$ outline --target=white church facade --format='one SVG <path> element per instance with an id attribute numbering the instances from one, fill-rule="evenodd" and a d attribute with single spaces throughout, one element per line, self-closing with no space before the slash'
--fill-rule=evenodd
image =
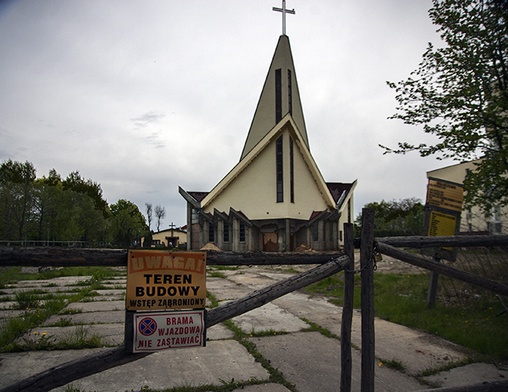
<path id="1" fill-rule="evenodd" d="M 187 203 L 188 250 L 198 250 L 208 243 L 213 243 L 222 250 L 239 252 L 254 251 L 283 252 L 304 249 L 312 249 L 317 251 L 338 250 L 343 243 L 343 223 L 353 223 L 353 193 L 357 183 L 326 182 L 323 177 L 310 151 L 308 139 L 288 35 L 282 34 L 279 39 L 258 103 L 239 162 L 213 189 L 207 192 L 183 190 L 180 186 L 179 191 Z"/>

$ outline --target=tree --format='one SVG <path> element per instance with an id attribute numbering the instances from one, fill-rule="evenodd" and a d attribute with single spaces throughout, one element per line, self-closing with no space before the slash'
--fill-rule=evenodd
<path id="1" fill-rule="evenodd" d="M 160 207 L 162 206 L 158 205 L 155 208 L 155 214 L 157 221 L 157 231 L 160 231 L 160 227 L 161 221 L 166 215 L 165 207 Z"/>
<path id="2" fill-rule="evenodd" d="M 140 240 L 141 236 L 145 234 L 147 230 L 145 219 L 135 204 L 127 200 L 121 199 L 117 203 L 110 206 L 111 214 L 111 230 L 114 244 L 118 246 L 125 247 L 133 246 L 135 242 Z"/>
<path id="3" fill-rule="evenodd" d="M 146 212 L 148 224 L 148 229 L 146 234 L 144 237 L 144 241 L 142 245 L 143 247 L 147 247 L 147 248 L 151 247 L 153 240 L 151 228 L 151 224 L 153 217 L 153 211 L 152 204 L 150 203 L 145 203 L 146 208 Z"/>
<path id="4" fill-rule="evenodd" d="M 399 201 L 393 200 L 388 202 L 383 200 L 380 202 L 372 202 L 365 205 L 364 208 L 369 208 L 374 210 L 374 224 L 375 236 L 379 237 L 390 236 L 401 236 L 422 235 L 424 219 L 424 207 L 420 200 L 416 198 L 407 198 Z M 362 217 L 360 213 L 356 220 L 357 227 L 361 227 Z"/>
<path id="5" fill-rule="evenodd" d="M 146 208 L 146 212 L 148 224 L 148 230 L 151 231 L 151 224 L 153 215 L 151 214 L 153 213 L 152 204 L 150 203 L 145 203 Z"/>
<path id="6" fill-rule="evenodd" d="M 439 158 L 450 158 L 460 161 L 478 160 L 475 170 L 468 173 L 464 183 L 466 191 L 465 206 L 479 205 L 485 211 L 490 211 L 494 205 L 508 205 L 508 2 L 504 0 L 433 0 L 433 6 L 428 13 L 440 33 L 444 46 L 435 48 L 430 42 L 417 71 L 413 71 L 408 79 L 396 83 L 388 82 L 389 86 L 396 91 L 397 113 L 390 118 L 403 120 L 405 124 L 423 126 L 424 131 L 437 137 L 436 144 L 423 143 L 418 145 L 400 141 L 397 149 L 381 146 L 388 153 L 404 154 L 411 151 L 418 151 L 422 157 L 437 154 Z"/>
<path id="7" fill-rule="evenodd" d="M 100 184 L 93 181 L 91 179 L 85 180 L 81 176 L 79 172 L 75 171 L 70 173 L 66 179 L 62 182 L 64 190 L 71 190 L 88 195 L 94 202 L 96 209 L 100 210 L 103 214 L 105 219 L 108 217 L 110 212 L 107 201 L 103 197 L 103 193 Z"/>
<path id="8" fill-rule="evenodd" d="M 36 177 L 36 170 L 32 163 L 27 161 L 24 163 L 16 162 L 9 159 L 0 165 L 0 234 L 2 239 L 19 240 L 26 239 L 31 219 L 33 198 L 34 194 L 34 181 Z"/>

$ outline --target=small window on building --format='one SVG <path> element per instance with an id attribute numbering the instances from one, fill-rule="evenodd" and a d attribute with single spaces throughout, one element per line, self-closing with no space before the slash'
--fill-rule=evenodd
<path id="1" fill-rule="evenodd" d="M 208 242 L 213 242 L 215 241 L 214 230 L 214 226 L 213 222 L 209 222 L 208 226 L 209 230 L 208 235 Z"/>
<path id="2" fill-rule="evenodd" d="M 240 242 L 244 242 L 246 241 L 245 224 L 242 222 L 240 222 L 239 227 L 239 240 Z"/>

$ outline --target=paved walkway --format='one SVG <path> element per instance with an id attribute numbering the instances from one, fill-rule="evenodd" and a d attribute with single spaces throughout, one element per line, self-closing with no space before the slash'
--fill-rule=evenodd
<path id="1" fill-rule="evenodd" d="M 301 392 L 338 391 L 340 383 L 340 343 L 337 339 L 323 335 L 315 325 L 331 333 L 327 336 L 340 336 L 341 309 L 323 299 L 296 292 L 284 296 L 259 308 L 233 319 L 234 324 L 245 334 L 245 342 L 258 353 L 256 359 L 225 325 L 220 324 L 207 329 L 207 347 L 168 350 L 150 355 L 144 358 L 73 382 L 72 387 L 82 391 L 140 391 L 146 387 L 157 390 L 186 386 L 190 388 L 204 385 L 229 386 L 229 390 L 248 392 L 264 391 L 271 392 L 297 391 Z M 18 343 L 33 349 L 25 352 L 0 354 L 0 389 L 49 368 L 106 348 L 44 351 L 33 350 L 44 341 L 54 344 L 61 342 L 98 342 L 105 346 L 123 345 L 125 308 L 124 298 L 125 276 L 121 268 L 118 277 L 103 283 L 102 289 L 86 301 L 70 303 L 60 314 L 52 316 L 40 326 L 18 339 Z M 508 369 L 499 369 L 489 364 L 477 363 L 424 377 L 419 377 L 423 372 L 460 362 L 468 356 L 466 350 L 447 341 L 382 320 L 376 320 L 376 391 L 415 391 L 438 387 L 448 387 L 508 379 Z M 232 270 L 226 270 L 207 278 L 207 289 L 220 303 L 240 298 L 252 291 L 290 276 L 285 267 L 245 267 Z M 23 311 L 12 310 L 16 293 L 33 289 L 54 293 L 78 291 L 90 277 L 69 277 L 42 281 L 23 281 L 1 290 L 3 299 L 12 298 L 13 302 L 0 302 L 0 329 L 9 317 L 23 317 Z M 353 349 L 353 391 L 360 391 L 360 351 Z M 360 314 L 354 313 L 352 342 L 360 348 Z M 389 364 L 397 364 L 403 371 L 390 368 Z M 54 390 L 61 391 L 70 390 L 68 385 Z"/>

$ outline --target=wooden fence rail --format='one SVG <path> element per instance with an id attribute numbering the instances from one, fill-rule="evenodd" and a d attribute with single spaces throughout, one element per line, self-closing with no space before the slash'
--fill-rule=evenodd
<path id="1" fill-rule="evenodd" d="M 383 243 L 396 247 L 418 248 L 439 247 L 477 247 L 481 246 L 490 247 L 495 246 L 508 247 L 508 235 L 460 235 L 458 236 L 441 236 L 437 237 L 417 236 L 384 237 L 377 237 L 376 240 Z"/>
<path id="2" fill-rule="evenodd" d="M 377 248 L 381 253 L 398 259 L 407 263 L 445 275 L 489 290 L 495 293 L 508 296 L 508 286 L 477 275 L 462 271 L 456 269 L 437 262 L 431 258 L 403 251 L 379 241 L 377 244 Z"/>
<path id="3" fill-rule="evenodd" d="M 54 267 L 67 266 L 127 266 L 128 251 L 124 249 L 90 249 L 82 248 L 78 249 L 41 247 L 32 247 L 28 248 L 0 246 L 0 266 L 34 266 L 41 267 L 50 266 Z M 338 257 L 342 254 L 338 252 L 330 253 L 276 253 L 248 252 L 244 253 L 207 251 L 207 265 L 289 265 L 322 264 L 327 262 L 333 257 Z"/>

